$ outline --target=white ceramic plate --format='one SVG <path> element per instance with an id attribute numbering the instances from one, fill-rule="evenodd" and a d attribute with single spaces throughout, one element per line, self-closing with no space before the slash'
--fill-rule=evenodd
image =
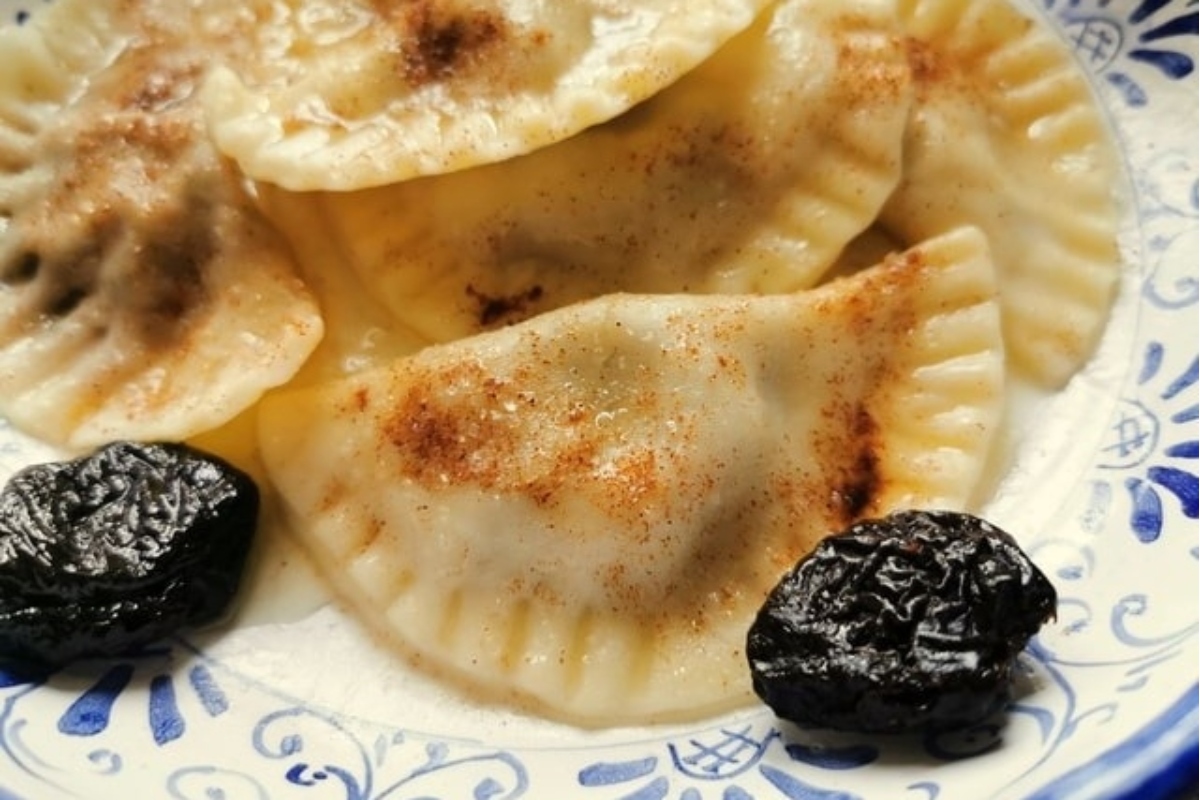
<path id="1" fill-rule="evenodd" d="M 831 800 L 835 798 L 1156 798 L 1168 793 L 1197 769 L 1198 370 L 1197 0 L 1042 0 L 1029 6 L 1062 32 L 1095 82 L 1121 142 L 1136 202 L 1124 231 L 1129 264 L 1120 300 L 1101 351 L 1082 376 L 1030 419 L 1015 466 L 984 513 L 1019 536 L 1060 590 L 1059 613 L 1021 659 L 1014 701 L 1004 720 L 959 734 L 913 740 L 805 734 L 780 724 L 763 708 L 687 726 L 588 732 L 471 705 L 401 668 L 333 605 L 312 605 L 303 591 L 285 592 L 265 604 L 274 611 L 247 617 L 203 639 L 175 640 L 132 658 L 86 663 L 50 675 L 0 668 L 0 798 L 115 798 L 399 800 L 403 798 L 594 798 L 598 800 Z M 0 423 L 0 480 L 22 465 L 50 454 Z M 20 22 L 33 6 L 0 0 L 1 23 Z"/>

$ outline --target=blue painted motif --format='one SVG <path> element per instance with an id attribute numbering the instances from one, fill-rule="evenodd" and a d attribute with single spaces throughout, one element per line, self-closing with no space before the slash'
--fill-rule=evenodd
<path id="1" fill-rule="evenodd" d="M 1125 795 L 1131 800 L 1138 798 L 1166 798 L 1167 793 L 1181 787 L 1189 774 L 1194 775 L 1198 743 L 1197 687 L 1193 687 L 1168 708 L 1165 713 L 1120 744 L 1093 760 L 1053 780 L 1030 795 L 1026 800 L 1062 800 L 1087 794 L 1103 783 L 1112 764 L 1146 759 L 1148 752 L 1155 759 L 1155 769 L 1146 773 L 1145 781 L 1133 787 L 1135 794 Z"/>
<path id="2" fill-rule="evenodd" d="M 247 800 L 274 800 L 259 780 L 243 771 L 206 766 L 191 766 L 180 769 L 171 774 L 165 784 L 168 796 L 173 800 Z"/>
<path id="3" fill-rule="evenodd" d="M 1152 543 L 1159 538 L 1164 517 L 1162 501 L 1157 491 L 1145 480 L 1135 477 L 1125 479 L 1124 485 L 1131 499 L 1132 505 L 1129 517 L 1132 532 L 1142 543 Z"/>
<path id="4" fill-rule="evenodd" d="M 368 747 L 339 719 L 307 708 L 295 707 L 273 712 L 258 722 L 252 734 L 253 749 L 263 758 L 283 763 L 282 774 L 288 783 L 300 787 L 337 786 L 346 800 L 380 800 L 396 796 L 401 790 L 423 799 L 471 797 L 477 800 L 512 800 L 524 796 L 530 785 L 524 763 L 510 752 L 470 747 L 458 752 L 450 743 L 437 741 L 412 742 L 401 732 L 375 737 Z M 314 762 L 305 758 L 310 748 L 318 760 Z"/>
<path id="5" fill-rule="evenodd" d="M 1200 283 L 1195 265 L 1197 240 L 1200 236 L 1200 181 L 1197 177 L 1194 155 L 1186 151 L 1168 150 L 1157 155 L 1137 176 L 1142 228 L 1150 270 L 1142 290 L 1143 296 L 1152 308 L 1168 311 L 1176 311 L 1195 307 L 1200 300 Z"/>
<path id="6" fill-rule="evenodd" d="M 925 792 L 927 796 L 927 800 L 936 800 L 941 793 L 940 788 L 936 783 L 928 782 L 918 782 L 907 787 L 908 790 Z"/>
<path id="7" fill-rule="evenodd" d="M 662 760 L 654 756 L 624 761 L 595 762 L 580 770 L 577 781 L 583 788 L 620 790 L 620 800 L 669 797 L 676 785 L 681 787 L 677 798 L 720 798 L 724 800 L 750 800 L 761 796 L 747 787 L 764 779 L 775 792 L 782 792 L 785 797 L 840 798 L 849 796 L 821 787 L 823 773 L 861 768 L 879 759 L 879 747 L 873 744 L 832 744 L 793 740 L 776 728 L 757 729 L 754 724 L 728 726 L 666 743 L 669 756 L 667 774 L 658 774 L 664 766 Z M 804 780 L 793 778 L 766 764 L 768 748 L 778 743 L 792 762 L 812 769 L 812 777 Z M 708 786 L 716 788 L 720 794 L 705 793 Z"/>
<path id="8" fill-rule="evenodd" d="M 1195 421 L 1199 415 L 1195 390 L 1200 379 L 1200 361 L 1194 358 L 1175 375 L 1168 371 L 1166 346 L 1161 342 L 1151 341 L 1145 347 L 1137 375 L 1138 396 L 1122 401 L 1102 452 L 1105 458 L 1099 467 L 1126 473 L 1122 481 L 1130 502 L 1129 529 L 1140 542 L 1153 543 L 1162 535 L 1168 513 L 1177 513 L 1194 521 L 1200 514 L 1200 474 L 1196 463 L 1200 447 Z M 1165 425 L 1151 408 L 1161 408 L 1168 411 Z M 1169 495 L 1177 502 L 1169 508 L 1164 501 Z M 1093 504 L 1102 495 L 1093 490 Z M 1171 412 L 1171 404 L 1179 404 L 1183 407 Z"/>
<path id="9" fill-rule="evenodd" d="M 51 671 L 46 668 L 25 662 L 13 661 L 0 661 L 0 689 L 40 683 L 48 677 Z"/>
<path id="10" fill-rule="evenodd" d="M 789 800 L 860 800 L 858 795 L 840 791 L 824 789 L 809 783 L 789 773 L 765 764 L 759 767 L 764 777 Z"/>
<path id="11" fill-rule="evenodd" d="M 177 705 L 174 687 L 171 677 L 166 675 L 158 675 L 153 678 L 150 687 L 149 710 L 149 724 L 154 742 L 161 746 L 182 736 L 187 727 Z"/>
<path id="12" fill-rule="evenodd" d="M 785 746 L 786 753 L 795 761 L 828 770 L 842 770 L 858 768 L 876 761 L 879 756 L 879 748 L 873 745 L 861 744 L 841 747 L 813 745 L 798 743 L 790 743 Z"/>
<path id="13" fill-rule="evenodd" d="M 58 720 L 58 729 L 64 734 L 76 736 L 93 736 L 105 730 L 109 723 L 113 707 L 118 697 L 128 684 L 134 671 L 130 664 L 120 664 L 110 669 L 89 689 L 76 700 Z"/>
<path id="14" fill-rule="evenodd" d="M 1056 653 L 1036 637 L 1022 661 L 1030 658 L 1059 691 L 1061 704 L 1057 712 L 1048 705 L 1033 706 L 1015 702 L 1009 709 L 1010 713 L 1027 716 L 1036 721 L 1047 745 L 1046 752 L 1053 753 L 1086 725 L 1107 723 L 1118 714 L 1124 700 L 1117 697 L 1089 704 L 1082 703 L 1070 673 L 1079 668 L 1098 670 L 1115 668 L 1122 669 L 1127 679 L 1117 690 L 1130 696 L 1129 702 L 1136 702 L 1137 693 L 1171 664 L 1190 657 L 1188 645 L 1195 639 L 1197 632 L 1194 624 L 1157 636 L 1138 635 L 1132 628 L 1131 621 L 1147 614 L 1151 608 L 1149 598 L 1143 594 L 1131 594 L 1117 601 L 1110 611 L 1109 629 L 1114 639 L 1127 648 L 1125 652 L 1109 659 L 1083 662 Z M 1066 598 L 1067 603 L 1074 602 L 1076 608 L 1090 614 L 1087 604 Z M 1087 768 L 1091 773 L 1105 768 L 1098 760 Z M 1069 794 L 1045 796 L 1067 798 Z"/>
<path id="15" fill-rule="evenodd" d="M 229 709 L 229 702 L 227 697 L 208 668 L 202 664 L 192 667 L 188 674 L 190 682 L 205 711 L 212 717 L 219 716 Z"/>
<path id="16" fill-rule="evenodd" d="M 671 760 L 678 771 L 687 776 L 704 780 L 727 779 L 735 777 L 749 769 L 761 759 L 766 748 L 775 737 L 774 731 L 764 736 L 758 736 L 753 733 L 751 724 L 747 724 L 737 729 L 723 728 L 704 737 L 694 737 L 681 742 L 673 742 L 668 745 Z"/>
<path id="17" fill-rule="evenodd" d="M 578 773 L 578 781 L 581 786 L 588 787 L 608 786 L 637 780 L 653 773 L 658 765 L 658 759 L 651 757 L 619 762 L 608 763 L 600 762 L 585 767 Z"/>
<path id="18" fill-rule="evenodd" d="M 1131 8 L 1129 3 L 1095 0 L 1086 3 L 1079 0 L 1042 0 L 1044 8 L 1058 13 L 1069 41 L 1084 64 L 1115 88 L 1130 107 L 1139 108 L 1149 104 L 1150 94 L 1146 87 L 1150 79 L 1137 75 L 1137 66 L 1148 66 L 1161 78 L 1180 81 L 1195 72 L 1195 58 L 1188 38 L 1197 36 L 1197 11 L 1179 8 L 1183 3 L 1146 0 Z"/>

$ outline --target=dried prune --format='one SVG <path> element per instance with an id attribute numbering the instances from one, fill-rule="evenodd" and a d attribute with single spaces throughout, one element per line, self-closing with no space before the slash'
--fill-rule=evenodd
<path id="1" fill-rule="evenodd" d="M 257 524 L 259 492 L 252 478 L 224 461 L 182 444 L 117 442 L 78 459 L 31 466 L 15 474 L 0 493 L 0 655 L 58 665 L 82 656 L 116 654 L 187 627 L 211 622 L 224 614 L 237 589 Z"/>
<path id="2" fill-rule="evenodd" d="M 754 691 L 781 717 L 803 726 L 870 732 L 940 731 L 972 725 L 1003 707 L 1008 696 L 1013 662 L 1028 641 L 1055 612 L 1057 598 L 1054 588 L 1009 534 L 975 516 L 947 511 L 901 511 L 880 519 L 862 521 L 826 539 L 791 569 L 770 593 L 747 634 L 747 651 Z"/>

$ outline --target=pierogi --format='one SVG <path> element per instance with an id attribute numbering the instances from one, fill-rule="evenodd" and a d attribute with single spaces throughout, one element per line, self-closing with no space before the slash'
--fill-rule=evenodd
<path id="1" fill-rule="evenodd" d="M 192 16 L 172 2 L 142 3 L 135 14 L 116 1 L 59 0 L 23 28 L 0 30 L 0 270 L 0 413 L 41 438 L 78 450 L 116 439 L 181 439 L 221 424 L 253 404 L 266 388 L 286 382 L 299 369 L 321 337 L 323 324 L 316 302 L 295 273 L 288 245 L 254 207 L 237 174 L 211 147 L 194 96 L 196 79 L 214 50 L 244 26 L 232 3 L 220 13 Z"/>
<path id="2" fill-rule="evenodd" d="M 254 42 L 261 56 L 256 62 L 218 66 L 210 77 L 204 95 L 215 142 L 251 176 L 295 189 L 356 189 L 498 161 L 552 143 L 619 114 L 665 87 L 702 61 L 733 34 L 749 25 L 768 0 L 645 0 L 635 3 L 612 0 L 410 0 L 401 3 L 372 0 L 258 0 L 250 5 L 259 16 Z"/>
<path id="3" fill-rule="evenodd" d="M 361 617 L 476 686 L 532 699 L 556 715 L 591 724 L 667 718 L 716 710 L 745 700 L 748 686 L 742 640 L 754 613 L 779 575 L 823 536 L 860 517 L 903 507 L 962 507 L 979 479 L 1002 408 L 1004 360 L 992 268 L 982 234 L 968 227 L 891 258 L 872 269 L 808 292 L 770 295 L 611 295 L 555 311 L 511 327 L 423 350 L 386 367 L 265 399 L 260 414 L 260 445 L 268 474 L 284 501 L 292 528 Z"/>
<path id="4" fill-rule="evenodd" d="M 407 181 L 366 192 L 321 194 L 313 199 L 351 265 L 400 323 L 430 341 L 444 342 L 525 319 L 547 310 L 611 292 L 749 293 L 793 291 L 815 285 L 848 242 L 870 225 L 900 180 L 901 147 L 910 110 L 911 90 L 906 52 L 889 0 L 784 0 L 764 12 L 756 23 L 675 84 L 615 120 L 524 156 L 470 170 Z"/>
<path id="5" fill-rule="evenodd" d="M 997 266 L 1008 351 L 1015 367 L 1046 387 L 1060 388 L 1090 355 L 1103 328 L 1115 293 L 1120 263 L 1116 233 L 1118 222 L 1118 160 L 1111 136 L 1087 82 L 1062 40 L 1003 1 L 963 2 L 959 0 L 898 0 L 897 7 L 906 33 L 917 94 L 905 143 L 904 178 L 880 216 L 881 223 L 907 241 L 917 241 L 964 224 L 978 225 L 988 236 Z"/>

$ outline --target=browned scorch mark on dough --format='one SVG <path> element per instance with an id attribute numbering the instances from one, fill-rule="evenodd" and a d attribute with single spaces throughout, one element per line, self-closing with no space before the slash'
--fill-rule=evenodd
<path id="1" fill-rule="evenodd" d="M 520 321 L 528 316 L 529 307 L 542 299 L 545 290 L 539 285 L 535 285 L 522 292 L 501 296 L 488 294 L 475 288 L 475 285 L 467 284 L 466 293 L 477 304 L 476 315 L 479 326 L 485 328 L 500 323 L 508 323 Z"/>
<path id="2" fill-rule="evenodd" d="M 394 0 L 375 0 L 376 12 L 395 28 L 399 37 L 400 57 L 399 68 L 406 80 L 416 85 L 445 80 L 480 63 L 489 51 L 512 37 L 508 21 L 502 14 L 478 8 L 462 8 L 444 0 L 411 0 L 399 3 Z"/>
<path id="3" fill-rule="evenodd" d="M 881 434 L 869 411 L 863 407 L 859 407 L 855 415 L 850 439 L 852 458 L 848 466 L 848 471 L 840 486 L 834 491 L 841 504 L 842 520 L 847 524 L 856 520 L 871 509 L 883 485 L 883 478 L 880 472 L 880 460 L 879 451 Z"/>

